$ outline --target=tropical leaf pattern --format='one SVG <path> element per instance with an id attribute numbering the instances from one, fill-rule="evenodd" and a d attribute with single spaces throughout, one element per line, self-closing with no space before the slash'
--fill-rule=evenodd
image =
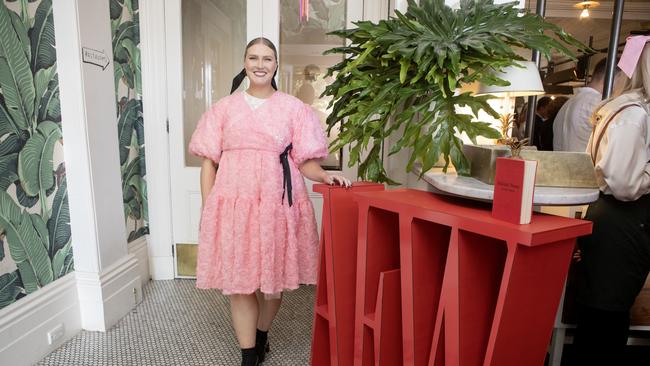
<path id="1" fill-rule="evenodd" d="M 14 302 L 21 290 L 18 284 L 19 283 L 19 279 L 17 271 L 13 271 L 15 272 L 6 273 L 0 276 L 0 308 L 1 308 Z"/>
<path id="2" fill-rule="evenodd" d="M 0 309 L 33 292 L 74 270 L 72 251 L 67 187 L 62 152 L 61 114 L 60 110 L 52 4 L 52 0 L 34 0 L 9 1 L 0 1 L 0 258 L 1 268 L 10 269 L 4 273 L 0 273 Z"/>
<path id="3" fill-rule="evenodd" d="M 32 286 L 29 293 L 49 283 L 53 280 L 51 261 L 47 253 L 47 249 L 45 245 L 42 237 L 44 225 L 38 222 L 39 218 L 34 220 L 29 213 L 21 209 L 14 201 L 7 192 L 0 191 L 0 227 L 4 232 L 8 241 L 10 254 L 19 269 L 24 268 L 20 272 L 24 280 L 25 277 L 23 271 L 27 271 L 30 277 L 33 277 L 33 281 L 29 281 Z"/>
<path id="4" fill-rule="evenodd" d="M 13 24 L 10 10 L 4 6 L 0 6 L 0 71 L 0 87 L 5 100 L 6 109 L 13 120 L 24 129 L 32 127 L 31 125 L 34 108 L 35 92 L 33 75 L 30 69 L 30 63 L 23 50 L 23 46 L 20 39 L 26 37 L 25 33 L 19 35 Z M 19 32 L 27 32 L 23 27 Z"/>
<path id="5" fill-rule="evenodd" d="M 139 23 L 138 6 L 138 0 L 110 0 L 110 15 L 113 38 L 112 42 L 116 91 L 116 100 L 118 115 L 118 128 L 120 160 L 122 175 L 123 201 L 129 242 L 149 233 L 146 182 L 145 150 L 144 141 L 144 121 L 142 115 L 142 100 Z"/>

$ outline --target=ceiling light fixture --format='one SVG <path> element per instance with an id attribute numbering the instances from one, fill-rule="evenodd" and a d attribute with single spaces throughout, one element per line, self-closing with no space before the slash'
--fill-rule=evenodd
<path id="1" fill-rule="evenodd" d="M 581 1 L 573 6 L 582 10 L 579 17 L 581 19 L 587 18 L 590 16 L 589 9 L 597 7 L 601 4 L 600 3 L 596 1 Z"/>

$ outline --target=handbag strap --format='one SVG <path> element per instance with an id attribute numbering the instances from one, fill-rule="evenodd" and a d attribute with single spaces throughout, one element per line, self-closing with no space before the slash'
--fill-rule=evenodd
<path id="1" fill-rule="evenodd" d="M 604 135 L 607 130 L 609 124 L 619 113 L 628 108 L 636 106 L 642 108 L 639 104 L 629 104 L 624 106 L 619 109 L 608 118 L 603 127 L 599 135 L 596 140 L 595 149 L 592 146 L 591 155 L 592 161 L 595 166 L 596 156 L 598 152 L 601 141 Z M 592 134 L 593 132 L 595 135 L 597 125 L 594 125 Z"/>

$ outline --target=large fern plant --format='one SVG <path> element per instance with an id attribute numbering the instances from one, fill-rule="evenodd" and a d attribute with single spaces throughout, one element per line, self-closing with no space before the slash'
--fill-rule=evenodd
<path id="1" fill-rule="evenodd" d="M 340 133 L 330 148 L 336 150 L 350 144 L 349 166 L 359 164 L 358 176 L 363 179 L 380 182 L 395 183 L 387 175 L 382 163 L 382 141 L 399 130 L 402 137 L 390 148 L 389 155 L 406 148 L 412 148 L 406 170 L 410 172 L 416 159 L 422 162 L 424 172 L 429 170 L 443 155 L 446 169 L 451 161 L 461 175 L 469 172 L 469 164 L 462 152 L 462 142 L 458 135 L 465 132 L 473 142 L 478 135 L 497 139 L 500 134 L 485 122 L 476 122 L 479 110 L 483 110 L 495 118 L 500 115 L 488 105 L 489 96 L 475 96 L 468 92 L 456 92 L 463 86 L 477 81 L 494 85 L 508 85 L 505 81 L 494 77 L 493 70 L 504 68 L 524 59 L 515 52 L 516 48 L 536 49 L 549 59 L 552 51 L 574 58 L 569 46 L 582 50 L 585 46 L 556 26 L 535 15 L 521 12 L 516 3 L 494 4 L 492 0 L 461 0 L 459 10 L 445 5 L 443 0 L 421 0 L 419 5 L 409 0 L 407 12 L 376 24 L 368 21 L 356 22 L 357 28 L 332 32 L 348 40 L 349 46 L 335 48 L 326 52 L 344 54 L 344 60 L 328 70 L 328 75 L 336 75 L 336 79 L 323 94 L 334 97 L 330 105 L 333 110 L 327 121 L 330 130 L 340 123 Z M 468 106 L 473 114 L 457 113 L 457 106 Z"/>

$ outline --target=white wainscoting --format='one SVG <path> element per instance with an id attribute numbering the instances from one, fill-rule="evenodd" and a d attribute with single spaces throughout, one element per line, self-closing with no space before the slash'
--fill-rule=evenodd
<path id="1" fill-rule="evenodd" d="M 141 280 L 138 272 L 137 260 L 134 255 L 129 254 L 99 274 L 92 272 L 75 272 L 80 304 L 82 325 L 83 329 L 93 331 L 105 331 L 113 325 L 135 307 L 142 300 L 142 291 Z"/>
<path id="2" fill-rule="evenodd" d="M 32 365 L 54 350 L 81 330 L 81 321 L 75 273 L 73 272 L 32 294 L 0 310 L 0 364 L 13 366 Z M 61 337 L 54 340 L 50 345 L 48 341 L 48 332 L 62 325 L 63 329 Z"/>
<path id="3" fill-rule="evenodd" d="M 137 270 L 140 276 L 142 286 L 145 286 L 151 278 L 148 249 L 148 239 L 146 235 L 128 243 L 128 253 L 134 255 L 137 260 Z"/>

